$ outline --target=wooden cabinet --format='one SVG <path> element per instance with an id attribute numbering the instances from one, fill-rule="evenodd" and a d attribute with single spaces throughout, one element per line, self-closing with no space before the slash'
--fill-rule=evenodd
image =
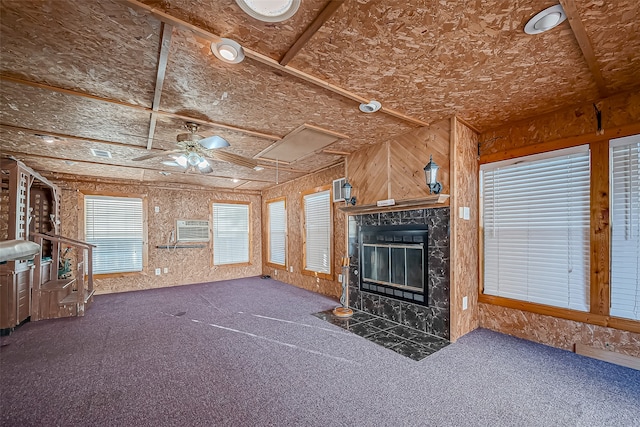
<path id="1" fill-rule="evenodd" d="M 14 271 L 8 268 L 8 264 L 0 265 L 0 329 L 3 330 L 12 328 L 18 325 L 28 318 L 31 314 L 31 291 L 33 276 L 33 266 L 27 266 L 21 271 Z"/>

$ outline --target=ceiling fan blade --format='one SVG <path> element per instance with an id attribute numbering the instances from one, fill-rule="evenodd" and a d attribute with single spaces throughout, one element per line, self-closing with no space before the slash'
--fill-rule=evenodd
<path id="1" fill-rule="evenodd" d="M 208 156 L 214 159 L 227 162 L 252 169 L 256 167 L 258 164 L 256 160 L 247 158 L 234 154 L 222 151 L 215 150 L 208 153 Z"/>
<path id="2" fill-rule="evenodd" d="M 199 167 L 198 168 L 199 172 L 202 174 L 207 174 L 213 172 L 213 168 L 209 165 L 203 168 Z"/>
<path id="3" fill-rule="evenodd" d="M 171 150 L 167 151 L 161 151 L 152 153 L 132 159 L 133 161 L 137 161 L 146 160 L 151 158 L 163 156 L 175 153 L 181 152 L 183 150 Z"/>
<path id="4" fill-rule="evenodd" d="M 198 141 L 200 145 L 207 149 L 215 149 L 222 148 L 230 146 L 229 142 L 219 136 L 216 135 L 204 138 Z"/>

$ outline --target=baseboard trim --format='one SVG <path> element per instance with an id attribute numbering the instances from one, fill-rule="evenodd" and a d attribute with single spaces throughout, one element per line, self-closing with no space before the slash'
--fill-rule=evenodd
<path id="1" fill-rule="evenodd" d="M 611 351 L 590 347 L 583 344 L 575 343 L 575 353 L 600 360 L 637 370 L 640 370 L 640 358 Z"/>

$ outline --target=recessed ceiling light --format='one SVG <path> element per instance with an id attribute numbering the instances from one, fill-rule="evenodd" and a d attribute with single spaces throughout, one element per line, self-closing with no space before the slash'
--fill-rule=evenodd
<path id="1" fill-rule="evenodd" d="M 258 165 L 254 167 L 255 172 L 256 171 L 260 171 L 264 170 L 264 167 Z"/>
<path id="2" fill-rule="evenodd" d="M 566 19 L 566 15 L 561 5 L 559 3 L 558 5 L 552 6 L 540 12 L 528 21 L 524 29 L 525 33 L 530 34 L 538 34 L 549 30 L 556 27 Z"/>
<path id="3" fill-rule="evenodd" d="M 160 174 L 164 176 L 168 176 L 172 174 L 169 172 L 163 171 L 159 171 L 159 175 Z"/>
<path id="4" fill-rule="evenodd" d="M 236 2 L 243 11 L 254 18 L 264 22 L 280 22 L 290 18 L 297 12 L 301 2 L 300 0 L 236 0 Z"/>
<path id="5" fill-rule="evenodd" d="M 364 112 L 365 113 L 372 113 L 378 111 L 381 107 L 381 103 L 377 101 L 373 100 L 372 100 L 368 103 L 361 103 L 359 107 L 360 111 Z"/>
<path id="6" fill-rule="evenodd" d="M 70 166 L 71 166 L 76 164 L 76 162 L 68 160 L 65 160 L 64 163 Z"/>
<path id="7" fill-rule="evenodd" d="M 225 38 L 221 38 L 220 41 L 211 43 L 211 51 L 216 57 L 224 62 L 233 64 L 241 62 L 244 58 L 244 53 L 242 47 L 238 43 L 233 40 Z"/>
<path id="8" fill-rule="evenodd" d="M 233 178 L 232 181 L 234 183 L 238 183 L 239 181 L 239 179 L 235 178 Z"/>

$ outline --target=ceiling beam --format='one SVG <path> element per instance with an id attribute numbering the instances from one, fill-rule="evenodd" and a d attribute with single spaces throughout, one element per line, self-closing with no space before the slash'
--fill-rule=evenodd
<path id="1" fill-rule="evenodd" d="M 146 107 L 84 93 L 71 90 L 25 80 L 5 75 L 0 75 L 0 81 L 7 81 L 28 86 L 69 95 L 117 105 L 139 111 L 151 113 L 154 111 L 150 108 Z M 204 120 L 180 114 L 158 110 L 154 112 L 157 115 L 179 119 L 199 124 L 246 134 L 257 137 L 276 141 L 282 138 L 277 135 L 269 134 L 238 127 L 221 123 Z"/>
<path id="2" fill-rule="evenodd" d="M 18 131 L 19 132 L 30 133 L 34 135 L 45 135 L 67 140 L 74 140 L 84 142 L 91 142 L 122 147 L 125 147 L 143 150 L 143 146 L 126 143 L 102 140 L 93 138 L 87 138 L 40 130 L 27 128 L 6 124 L 0 123 L 0 128 L 6 128 Z M 283 171 L 298 173 L 308 173 L 308 171 L 292 168 L 279 166 L 279 169 Z M 261 164 L 263 163 L 257 165 L 267 169 L 276 169 L 276 167 L 268 164 Z M 155 151 L 166 151 L 168 150 L 155 149 L 151 149 Z"/>
<path id="3" fill-rule="evenodd" d="M 98 139 L 64 134 L 42 130 L 27 128 L 8 124 L 0 123 L 0 128 L 7 128 L 15 130 L 19 132 L 30 133 L 34 135 L 39 135 L 50 136 L 62 139 L 97 143 L 122 147 L 125 147 L 143 150 L 146 148 L 143 146 L 127 143 L 114 141 L 110 141 Z M 159 149 L 153 149 L 157 151 L 164 151 Z"/>
<path id="4" fill-rule="evenodd" d="M 564 10 L 572 30 L 585 59 L 594 79 L 600 95 L 603 98 L 608 96 L 608 91 L 594 52 L 592 45 L 578 11 L 574 0 L 558 0 Z"/>
<path id="5" fill-rule="evenodd" d="M 330 91 L 359 103 L 368 103 L 371 99 L 361 96 L 294 68 L 287 65 L 283 66 L 277 61 L 269 57 L 247 48 L 243 47 L 245 56 L 285 73 L 299 78 L 307 82 Z M 121 0 L 131 6 L 145 11 L 152 15 L 161 21 L 191 31 L 198 36 L 212 42 L 219 42 L 221 37 L 168 14 L 155 7 L 150 6 L 135 0 Z M 429 126 L 429 124 L 423 121 L 391 109 L 382 107 L 379 111 L 388 115 L 419 126 Z"/>
<path id="6" fill-rule="evenodd" d="M 301 35 L 285 54 L 279 62 L 280 65 L 284 66 L 288 64 L 306 44 L 313 36 L 331 17 L 344 2 L 344 0 L 334 0 L 329 2 L 326 6 Z"/>
<path id="7" fill-rule="evenodd" d="M 173 31 L 173 26 L 162 22 L 162 36 L 159 55 L 155 88 L 154 97 L 152 104 L 152 112 L 150 116 L 149 133 L 147 143 L 147 149 L 151 149 L 154 137 L 157 118 L 156 112 L 159 110 L 160 101 L 162 92 L 165 75 L 168 59 L 171 43 L 171 39 Z"/>
<path id="8" fill-rule="evenodd" d="M 12 157 L 21 161 L 20 158 L 32 158 L 37 160 L 41 159 L 66 162 L 65 161 L 81 164 L 110 167 L 129 169 L 136 171 L 164 172 L 165 170 L 156 168 L 132 166 L 84 160 L 64 158 L 48 155 L 37 155 L 29 153 L 17 151 L 11 151 L 3 150 L 2 155 L 10 158 Z M 170 174 L 185 174 L 193 176 L 203 176 L 212 178 L 227 179 L 234 179 L 234 176 L 224 176 L 209 174 L 191 173 L 187 170 L 177 170 L 174 172 L 170 172 Z M 270 183 L 274 181 L 261 179 L 254 179 L 236 178 L 245 181 L 250 181 Z"/>

